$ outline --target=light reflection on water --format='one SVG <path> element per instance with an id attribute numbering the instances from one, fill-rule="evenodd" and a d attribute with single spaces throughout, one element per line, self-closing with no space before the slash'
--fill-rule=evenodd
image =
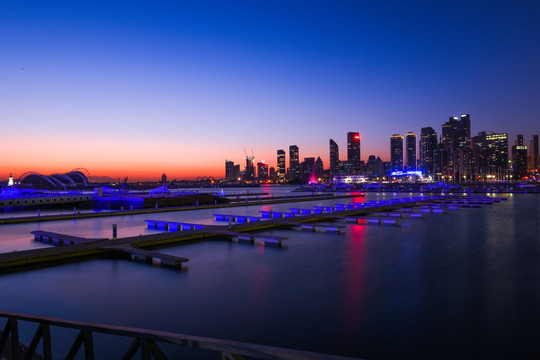
<path id="1" fill-rule="evenodd" d="M 190 258 L 187 268 L 181 272 L 122 260 L 96 260 L 4 275 L 0 277 L 0 308 L 4 310 L 111 324 L 146 328 L 374 359 L 426 357 L 436 358 L 537 357 L 540 353 L 538 346 L 540 315 L 540 244 L 540 196 L 513 196 L 509 201 L 477 209 L 450 210 L 444 215 L 430 215 L 422 220 L 409 220 L 410 227 L 347 225 L 345 235 L 277 230 L 268 233 L 289 237 L 283 249 L 219 241 L 209 241 L 163 249 L 159 251 Z M 95 221 L 42 223 L 52 231 L 55 226 L 84 236 L 109 231 L 112 223 L 119 223 L 120 232 L 147 231 L 141 222 L 147 215 Z M 211 219 L 215 209 L 194 214 L 163 214 L 175 219 Z M 259 208 L 229 208 L 225 213 L 256 214 Z M 114 340 L 109 340 L 109 349 L 122 350 Z M 282 210 L 302 204 L 284 204 Z M 304 207 L 319 205 L 312 201 Z"/>

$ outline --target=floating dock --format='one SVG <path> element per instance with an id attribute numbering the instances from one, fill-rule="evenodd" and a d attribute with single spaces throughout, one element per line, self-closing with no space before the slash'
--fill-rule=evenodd
<path id="1" fill-rule="evenodd" d="M 311 231 L 322 229 L 326 232 L 340 232 L 343 227 L 312 223 L 327 222 L 342 218 L 357 218 L 356 223 L 398 225 L 401 218 L 408 213 L 408 217 L 421 217 L 425 212 L 415 212 L 411 208 L 423 209 L 432 212 L 432 210 L 442 210 L 443 201 L 450 201 L 453 207 L 456 200 L 461 201 L 461 199 L 436 197 L 420 197 L 408 199 L 375 202 L 363 207 L 351 204 L 343 206 L 343 210 L 335 210 L 330 213 L 313 213 L 294 216 L 294 222 L 283 217 L 270 217 L 264 221 L 247 222 L 220 226 L 183 223 L 169 221 L 147 220 L 147 224 L 152 229 L 165 230 L 159 233 L 115 239 L 90 239 L 38 230 L 33 233 L 36 240 L 56 245 L 52 247 L 6 253 L 0 253 L 0 271 L 36 266 L 54 265 L 59 262 L 78 261 L 94 257 L 110 256 L 111 253 L 128 253 L 132 258 L 147 261 L 158 262 L 166 266 L 177 266 L 188 260 L 184 258 L 172 257 L 145 248 L 152 248 L 170 246 L 188 242 L 235 237 L 240 240 L 251 241 L 256 238 L 265 238 L 265 244 L 280 244 L 283 238 L 261 234 L 252 234 L 257 232 L 293 227 Z M 386 213 L 387 216 L 373 216 L 375 212 Z M 425 207 L 426 205 L 439 206 L 439 208 Z M 465 203 L 463 205 L 474 205 Z M 401 217 L 396 215 L 401 213 Z"/>
<path id="2" fill-rule="evenodd" d="M 148 229 L 157 230 L 162 230 L 174 232 L 179 231 L 192 230 L 196 230 L 205 228 L 205 226 L 197 224 L 191 223 L 178 222 L 162 220 L 145 220 Z"/>

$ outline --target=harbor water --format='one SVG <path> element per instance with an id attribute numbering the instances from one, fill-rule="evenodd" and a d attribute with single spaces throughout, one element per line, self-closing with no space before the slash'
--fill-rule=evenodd
<path id="1" fill-rule="evenodd" d="M 0 310 L 116 325 L 151 329 L 370 359 L 455 358 L 539 358 L 540 351 L 540 195 L 508 195 L 509 200 L 475 209 L 445 210 L 444 214 L 430 214 L 421 219 L 401 219 L 401 226 L 347 225 L 342 234 L 275 230 L 267 233 L 289 237 L 281 248 L 224 241 L 207 241 L 160 249 L 160 252 L 189 258 L 187 265 L 180 271 L 125 260 L 99 259 L 0 275 Z M 350 198 L 309 202 L 178 212 L 0 226 L 0 253 L 50 245 L 33 242 L 30 232 L 39 229 L 86 237 L 111 237 L 112 223 L 118 224 L 118 237 L 154 233 L 145 227 L 144 219 L 157 219 L 215 225 L 213 213 L 257 215 L 260 210 L 284 211 L 291 207 L 304 208 L 350 202 Z M 129 344 L 129 340 L 96 336 L 97 358 L 119 358 Z M 53 354 L 66 354 L 76 334 L 53 330 Z M 409 194 L 369 193 L 364 200 L 388 199 Z M 22 325 L 23 340 L 29 343 L 33 334 L 30 326 Z M 193 352 L 189 358 L 219 358 L 217 354 Z M 173 357 L 184 352 L 176 348 L 164 347 L 165 352 Z"/>

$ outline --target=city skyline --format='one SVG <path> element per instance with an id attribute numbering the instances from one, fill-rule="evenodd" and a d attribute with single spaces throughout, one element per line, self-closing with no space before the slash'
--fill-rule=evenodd
<path id="1" fill-rule="evenodd" d="M 118 3 L 100 2 L 84 3 L 27 1 L 0 4 L 5 57 L 0 58 L 1 95 L 0 100 L 3 139 L 0 180 L 27 172 L 62 173 L 78 167 L 88 168 L 92 175 L 155 181 L 165 172 L 170 180 L 205 176 L 224 177 L 224 158 L 244 165 L 244 148 L 254 151 L 255 163 L 264 160 L 276 168 L 276 150 L 298 145 L 300 159 L 319 156 L 329 169 L 328 140 L 333 139 L 342 150 L 340 160 L 346 160 L 346 132 L 358 132 L 361 138 L 361 160 L 366 161 L 371 154 L 390 161 L 389 138 L 392 134 L 420 133 L 423 127 L 431 127 L 440 135 L 440 127 L 451 115 L 471 113 L 471 137 L 481 131 L 507 133 L 511 145 L 518 134 L 524 134 L 526 144 L 540 129 L 537 81 L 540 77 L 540 26 L 537 21 L 540 5 L 533 2 L 501 2 L 488 8 L 476 3 L 451 4 L 351 3 L 297 2 L 293 4 L 200 2 L 196 4 L 130 3 L 129 9 Z"/>

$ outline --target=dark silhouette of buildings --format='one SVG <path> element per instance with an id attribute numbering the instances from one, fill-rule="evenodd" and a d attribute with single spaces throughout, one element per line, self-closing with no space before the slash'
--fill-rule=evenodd
<path id="1" fill-rule="evenodd" d="M 377 178 L 386 176 L 384 166 L 384 162 L 379 158 L 381 157 L 377 157 L 374 155 L 370 155 L 367 162 L 365 166 L 365 174 L 370 180 L 374 180 Z"/>
<path id="2" fill-rule="evenodd" d="M 518 134 L 515 144 L 512 148 L 512 159 L 513 175 L 515 180 L 519 180 L 527 176 L 527 164 L 528 146 L 524 145 L 523 138 L 523 134 Z"/>
<path id="3" fill-rule="evenodd" d="M 269 167 L 267 162 L 262 161 L 257 163 L 257 168 L 258 180 L 261 182 L 267 182 L 269 179 Z"/>
<path id="4" fill-rule="evenodd" d="M 299 159 L 299 150 L 298 146 L 292 144 L 289 148 L 289 180 L 292 181 L 300 181 L 301 179 L 301 169 Z"/>
<path id="5" fill-rule="evenodd" d="M 322 159 L 319 157 L 318 156 L 315 162 L 315 178 L 318 180 L 323 178 L 324 168 Z"/>
<path id="6" fill-rule="evenodd" d="M 255 171 L 254 158 L 255 157 L 246 155 L 246 167 L 244 173 L 244 180 L 246 180 L 250 181 L 255 180 Z"/>
<path id="7" fill-rule="evenodd" d="M 276 169 L 274 167 L 270 167 L 269 170 L 269 179 L 274 182 L 276 182 L 278 181 Z"/>
<path id="8" fill-rule="evenodd" d="M 234 162 L 227 160 L 225 162 L 225 179 L 228 181 L 236 180 L 236 178 L 234 176 Z"/>
<path id="9" fill-rule="evenodd" d="M 330 174 L 331 176 L 336 175 L 339 173 L 339 148 L 336 142 L 332 139 L 331 138 L 329 142 L 330 152 Z"/>
<path id="10" fill-rule="evenodd" d="M 241 174 L 240 165 L 238 164 L 233 166 L 233 178 L 232 180 L 236 181 L 240 181 L 241 179 Z"/>
<path id="11" fill-rule="evenodd" d="M 313 157 L 307 157 L 309 158 L 304 158 L 304 160 L 302 163 L 302 180 L 305 182 L 310 182 L 315 180 L 315 158 Z"/>
<path id="12" fill-rule="evenodd" d="M 538 169 L 540 163 L 539 162 L 539 136 L 537 135 L 532 135 L 529 146 L 529 159 L 530 157 L 529 165 L 530 163 L 529 168 L 532 169 Z"/>

